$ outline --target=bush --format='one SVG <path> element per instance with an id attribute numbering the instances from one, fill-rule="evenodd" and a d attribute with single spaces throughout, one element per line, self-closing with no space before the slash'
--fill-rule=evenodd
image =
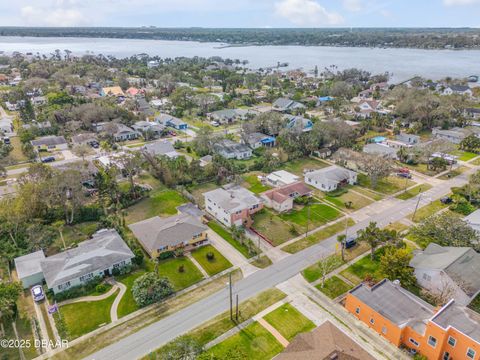
<path id="1" fill-rule="evenodd" d="M 174 256 L 174 252 L 172 251 L 167 251 L 162 253 L 160 253 L 158 258 L 161 260 L 167 259 L 172 257 Z"/>
<path id="2" fill-rule="evenodd" d="M 180 273 L 184 273 L 185 272 L 185 268 L 184 265 L 180 265 L 178 268 L 178 272 Z"/>
<path id="3" fill-rule="evenodd" d="M 215 258 L 215 254 L 212 252 L 207 252 L 206 257 L 208 261 L 213 261 Z"/>
<path id="4" fill-rule="evenodd" d="M 338 197 L 342 195 L 347 193 L 348 191 L 348 189 L 344 187 L 342 187 L 332 191 L 326 193 L 326 194 L 331 197 Z"/>
<path id="5" fill-rule="evenodd" d="M 95 291 L 98 293 L 104 293 L 107 289 L 107 285 L 103 283 L 100 283 L 102 284 L 98 284 L 95 288 Z"/>
<path id="6" fill-rule="evenodd" d="M 141 266 L 143 264 L 144 258 L 144 254 L 141 248 L 135 248 L 134 247 L 133 252 L 135 256 L 132 261 L 135 265 Z"/>
<path id="7" fill-rule="evenodd" d="M 53 295 L 53 299 L 58 302 L 69 299 L 84 296 L 96 289 L 96 286 L 100 284 L 103 280 L 103 278 L 98 276 L 87 282 L 82 285 L 76 286 L 62 292 Z"/>
<path id="8" fill-rule="evenodd" d="M 135 300 L 138 306 L 143 307 L 155 303 L 159 302 L 170 295 L 174 292 L 173 287 L 168 278 L 162 277 L 158 277 L 154 272 L 150 272 L 141 276 L 134 281 L 132 289 L 132 293 Z"/>
<path id="9" fill-rule="evenodd" d="M 132 265 L 130 264 L 127 265 L 121 267 L 113 268 L 112 273 L 113 276 L 117 276 L 126 274 L 132 271 Z"/>

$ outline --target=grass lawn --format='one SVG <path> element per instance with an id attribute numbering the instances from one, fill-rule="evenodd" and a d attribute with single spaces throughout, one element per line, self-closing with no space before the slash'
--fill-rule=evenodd
<path id="1" fill-rule="evenodd" d="M 193 251 L 192 255 L 209 275 L 212 276 L 227 269 L 231 267 L 232 265 L 220 252 L 211 245 L 207 245 L 199 248 Z M 211 261 L 207 257 L 207 253 L 213 253 L 214 257 Z"/>
<path id="2" fill-rule="evenodd" d="M 383 276 L 380 271 L 380 258 L 383 254 L 385 250 L 382 248 L 375 251 L 375 257 L 373 261 L 368 253 L 365 257 L 364 257 L 341 272 L 341 275 L 355 284 L 358 284 L 366 278 L 367 274 L 377 280 L 381 280 Z"/>
<path id="3" fill-rule="evenodd" d="M 291 232 L 292 228 L 291 225 L 281 219 L 281 214 L 280 216 L 274 213 L 272 210 L 265 208 L 258 212 L 254 216 L 254 221 L 253 228 L 268 238 L 272 242 L 275 247 L 299 235 L 302 231 L 296 227 L 296 233 Z"/>
<path id="4" fill-rule="evenodd" d="M 430 184 L 420 184 L 408 190 L 407 191 L 395 196 L 398 199 L 403 200 L 407 200 L 416 196 L 419 194 L 428 190 L 432 187 Z"/>
<path id="5" fill-rule="evenodd" d="M 369 189 L 356 185 L 352 187 L 355 191 L 368 197 L 376 201 L 378 201 L 384 198 L 384 195 L 375 192 Z"/>
<path id="6" fill-rule="evenodd" d="M 104 300 L 91 302 L 83 302 L 65 305 L 60 307 L 60 313 L 65 322 L 67 329 L 68 329 L 69 339 L 73 339 L 97 329 L 99 326 L 110 323 L 110 309 L 117 294 L 117 292 Z"/>
<path id="7" fill-rule="evenodd" d="M 22 145 L 20 139 L 20 137 L 16 136 L 10 138 L 11 144 L 13 148 L 11 152 L 9 154 L 6 159 L 9 163 L 10 162 L 16 163 L 29 161 L 29 158 L 23 153 L 22 149 Z"/>
<path id="8" fill-rule="evenodd" d="M 302 274 L 307 281 L 311 283 L 321 278 L 322 276 L 322 272 L 320 268 L 318 263 L 315 264 L 308 267 L 304 270 L 303 269 Z M 332 264 L 331 271 L 332 271 L 343 265 L 344 263 L 339 255 L 332 255 L 328 258 L 331 258 Z"/>
<path id="9" fill-rule="evenodd" d="M 229 359 L 235 356 L 242 359 L 257 360 L 269 360 L 279 353 L 283 350 L 283 346 L 276 340 L 272 334 L 262 326 L 256 322 L 255 322 L 245 328 L 238 333 L 234 335 L 222 342 L 216 345 L 207 351 L 207 354 L 217 359 Z"/>
<path id="10" fill-rule="evenodd" d="M 158 272 L 159 276 L 167 277 L 170 281 L 174 287 L 175 291 L 179 291 L 192 285 L 203 279 L 203 276 L 199 269 L 193 264 L 191 260 L 186 257 L 180 257 L 176 258 L 172 258 L 159 261 Z M 182 272 L 179 271 L 180 266 L 183 266 L 184 271 Z"/>
<path id="11" fill-rule="evenodd" d="M 461 166 L 439 177 L 439 179 L 443 180 L 447 180 L 455 177 L 459 175 L 468 170 L 468 167 L 464 166 Z"/>
<path id="12" fill-rule="evenodd" d="M 262 269 L 267 267 L 271 265 L 272 263 L 271 259 L 267 256 L 266 255 L 262 255 L 257 259 L 254 260 L 251 264 L 257 267 Z"/>
<path id="13" fill-rule="evenodd" d="M 257 295 L 239 304 L 240 312 L 239 323 L 247 320 L 268 307 L 283 299 L 286 295 L 276 288 L 272 288 Z M 230 320 L 229 312 L 225 312 L 196 328 L 189 334 L 199 342 L 202 346 L 213 340 L 224 333 L 233 328 L 236 324 Z"/>
<path id="14" fill-rule="evenodd" d="M 395 176 L 391 176 L 380 180 L 377 184 L 376 188 L 373 188 L 369 177 L 363 174 L 358 174 L 358 181 L 359 185 L 372 190 L 385 194 L 392 194 L 397 192 L 407 187 L 407 188 L 415 185 L 415 182 L 407 179 L 400 178 Z"/>
<path id="15" fill-rule="evenodd" d="M 480 158 L 478 158 L 474 160 L 469 164 L 476 165 L 480 165 Z"/>
<path id="16" fill-rule="evenodd" d="M 419 222 L 434 214 L 447 207 L 448 205 L 441 203 L 440 200 L 436 200 L 425 206 L 418 209 L 415 215 L 415 218 L 413 218 L 413 213 L 408 216 L 409 219 L 415 222 Z"/>
<path id="17" fill-rule="evenodd" d="M 63 234 L 63 238 L 67 247 L 69 247 L 85 240 L 89 239 L 94 232 L 99 228 L 99 224 L 96 222 L 86 222 L 68 226 L 64 226 L 62 234 Z M 54 241 L 47 250 L 47 255 L 52 255 L 64 250 L 64 245 L 59 234 Z"/>
<path id="18" fill-rule="evenodd" d="M 332 203 L 336 206 L 343 210 L 352 210 L 354 211 L 360 209 L 373 203 L 373 200 L 370 199 L 349 190 L 348 192 L 337 197 L 326 195 L 324 199 Z M 347 209 L 346 204 L 351 202 L 351 206 Z"/>
<path id="19" fill-rule="evenodd" d="M 397 162 L 400 167 L 405 167 L 418 172 L 429 176 L 433 176 L 437 174 L 442 171 L 438 170 L 434 171 L 427 166 L 429 165 L 424 163 L 414 164 L 407 164 L 399 162 Z"/>
<path id="20" fill-rule="evenodd" d="M 213 182 L 206 182 L 208 183 L 200 184 L 188 187 L 188 190 L 192 195 L 195 199 L 196 203 L 200 206 L 204 206 L 204 198 L 203 193 L 213 190 L 218 188 L 219 186 Z"/>
<path id="21" fill-rule="evenodd" d="M 451 152 L 452 155 L 457 156 L 459 161 L 468 161 L 478 156 L 478 154 L 466 151 L 460 150 L 456 150 Z"/>
<path id="22" fill-rule="evenodd" d="M 320 283 L 315 287 L 320 291 L 330 298 L 334 299 L 352 289 L 353 287 L 338 277 L 337 276 L 333 276 L 326 280 L 323 287 Z"/>
<path id="23" fill-rule="evenodd" d="M 336 223 L 326 227 L 319 231 L 313 234 L 301 239 L 294 242 L 281 249 L 290 253 L 295 253 L 300 251 L 311 246 L 320 242 L 344 230 L 345 228 L 345 221 L 340 221 Z M 354 225 L 354 221 L 349 218 L 348 221 L 348 226 Z"/>
<path id="24" fill-rule="evenodd" d="M 116 280 L 122 283 L 127 286 L 127 290 L 120 302 L 118 307 L 117 314 L 119 318 L 127 315 L 139 309 L 139 308 L 134 299 L 131 290 L 134 282 L 137 278 L 146 273 L 144 270 L 139 270 L 134 272 L 120 276 L 116 277 Z"/>
<path id="25" fill-rule="evenodd" d="M 234 239 L 229 231 L 223 227 L 223 226 L 218 223 L 214 221 L 209 221 L 208 226 L 216 233 L 229 243 L 244 256 L 247 258 L 251 258 L 255 254 L 250 254 L 247 247 Z"/>
<path id="26" fill-rule="evenodd" d="M 128 214 L 126 218 L 127 225 L 133 223 L 155 216 L 169 216 L 177 214 L 177 207 L 187 202 L 185 198 L 176 191 L 168 189 L 160 189 L 156 191 L 152 191 L 149 197 L 141 200 L 141 201 L 127 209 Z"/>
<path id="27" fill-rule="evenodd" d="M 320 226 L 334 220 L 339 217 L 341 213 L 336 209 L 332 207 L 325 204 L 312 204 L 314 205 L 305 206 L 301 207 L 295 206 L 294 210 L 290 212 L 280 214 L 279 217 L 283 220 L 295 224 L 299 226 L 303 229 L 306 229 L 308 223 L 309 228 L 312 229 Z M 310 221 L 308 221 L 308 212 L 310 212 Z"/>
<path id="28" fill-rule="evenodd" d="M 468 306 L 470 308 L 476 312 L 480 314 L 480 294 L 474 298 Z"/>
<path id="29" fill-rule="evenodd" d="M 307 332 L 315 328 L 315 325 L 294 307 L 288 303 L 286 303 L 263 317 L 268 323 L 278 330 L 283 337 L 290 341 L 297 335 L 300 333 Z"/>
<path id="30" fill-rule="evenodd" d="M 385 227 L 386 229 L 390 230 L 394 230 L 398 232 L 402 232 L 408 229 L 409 227 L 409 226 L 404 224 L 400 222 L 394 222 Z"/>
<path id="31" fill-rule="evenodd" d="M 243 178 L 245 182 L 244 186 L 254 193 L 257 194 L 261 193 L 270 189 L 271 189 L 271 187 L 263 184 L 262 183 L 258 178 L 259 173 L 255 172 L 244 176 Z"/>
<path id="32" fill-rule="evenodd" d="M 320 169 L 329 166 L 329 164 L 320 160 L 312 158 L 304 158 L 295 160 L 286 163 L 280 167 L 284 170 L 288 171 L 297 175 L 303 177 L 303 172 L 305 169 L 314 170 Z"/>

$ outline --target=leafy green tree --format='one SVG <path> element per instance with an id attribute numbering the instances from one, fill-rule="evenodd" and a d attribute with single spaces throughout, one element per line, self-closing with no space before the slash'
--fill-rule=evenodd
<path id="1" fill-rule="evenodd" d="M 474 152 L 478 151 L 480 148 L 480 138 L 478 138 L 475 134 L 471 134 L 463 139 L 460 144 L 460 148 L 467 151 Z"/>
<path id="2" fill-rule="evenodd" d="M 384 255 L 381 256 L 380 261 L 380 269 L 383 275 L 392 281 L 399 280 L 403 286 L 408 287 L 412 286 L 416 284 L 416 279 L 414 275 L 414 269 L 409 266 L 410 261 L 413 256 L 411 252 L 405 248 L 398 248 L 391 246 L 387 246 Z"/>
<path id="3" fill-rule="evenodd" d="M 16 302 L 22 290 L 20 283 L 16 282 L 0 282 L 0 317 L 9 317 L 13 315 L 15 307 Z"/>
<path id="4" fill-rule="evenodd" d="M 134 281 L 132 289 L 132 293 L 135 300 L 138 306 L 143 307 L 155 303 L 159 302 L 173 293 L 174 291 L 173 287 L 168 278 L 162 277 L 158 277 L 156 273 L 150 272 L 141 276 Z"/>
<path id="5" fill-rule="evenodd" d="M 375 252 L 376 248 L 384 242 L 384 237 L 381 229 L 377 226 L 376 222 L 370 222 L 367 227 L 358 231 L 357 234 L 358 235 L 357 240 L 360 242 L 366 242 L 370 246 L 371 250 L 371 259 L 374 260 L 375 256 Z"/>

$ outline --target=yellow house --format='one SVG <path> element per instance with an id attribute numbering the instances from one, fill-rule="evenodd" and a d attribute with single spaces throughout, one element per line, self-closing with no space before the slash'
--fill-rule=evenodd
<path id="1" fill-rule="evenodd" d="M 195 218 L 187 214 L 181 214 L 165 218 L 155 217 L 148 219 L 129 225 L 129 227 L 147 253 L 153 258 L 159 257 L 163 253 L 183 249 L 187 251 L 191 250 L 208 242 L 207 231 L 208 228 Z"/>

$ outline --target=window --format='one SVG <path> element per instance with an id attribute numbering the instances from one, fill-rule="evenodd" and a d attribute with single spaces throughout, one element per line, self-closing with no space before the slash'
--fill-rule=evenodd
<path id="1" fill-rule="evenodd" d="M 375 322 L 373 318 L 370 318 L 370 323 L 373 325 Z"/>
<path id="2" fill-rule="evenodd" d="M 431 281 L 431 276 L 427 275 L 425 272 L 423 275 L 423 279 L 427 281 Z"/>
<path id="3" fill-rule="evenodd" d="M 449 360 L 450 358 L 450 354 L 448 352 L 444 352 L 443 356 L 443 360 Z"/>
<path id="4" fill-rule="evenodd" d="M 437 341 L 437 339 L 431 336 L 429 336 L 428 340 L 428 344 L 433 347 L 436 347 Z"/>
<path id="5" fill-rule="evenodd" d="M 357 315 L 358 314 L 360 313 L 360 309 L 358 306 L 355 311 Z"/>
<path id="6" fill-rule="evenodd" d="M 92 278 L 93 278 L 93 273 L 91 273 L 81 276 L 80 277 L 80 281 L 87 281 Z"/>
<path id="7" fill-rule="evenodd" d="M 387 333 L 387 329 L 384 325 L 382 328 L 382 334 L 386 335 Z"/>
<path id="8" fill-rule="evenodd" d="M 413 344 L 414 346 L 418 347 L 419 345 L 419 344 L 415 339 L 411 338 L 409 338 L 409 342 Z"/>
<path id="9" fill-rule="evenodd" d="M 58 288 L 59 290 L 68 289 L 66 288 L 70 287 L 70 283 L 69 281 L 63 284 L 59 285 L 58 284 Z"/>
<path id="10" fill-rule="evenodd" d="M 469 348 L 468 347 L 467 353 L 468 354 L 466 354 L 468 358 L 473 359 L 475 358 L 476 353 L 473 349 Z"/>
<path id="11" fill-rule="evenodd" d="M 449 336 L 448 340 L 448 344 L 453 347 L 456 345 L 456 339 L 450 336 Z"/>

